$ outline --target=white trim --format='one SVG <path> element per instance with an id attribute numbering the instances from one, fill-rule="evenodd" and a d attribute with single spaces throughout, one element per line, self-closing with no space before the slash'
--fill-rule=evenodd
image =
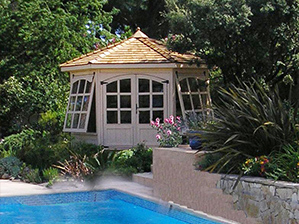
<path id="1" fill-rule="evenodd" d="M 161 63 L 153 64 L 155 63 L 147 64 L 135 64 L 131 63 L 133 64 L 97 64 L 77 65 L 71 65 L 69 66 L 65 65 L 61 66 L 61 71 L 64 72 L 77 71 L 81 70 L 96 69 L 122 69 L 135 68 L 133 69 L 144 68 L 207 68 L 206 64 L 200 64 L 200 67 L 199 67 L 195 64 L 191 65 L 187 64 L 175 63 Z"/>
<path id="2" fill-rule="evenodd" d="M 66 132 L 87 132 L 88 125 L 90 114 L 91 107 L 93 99 L 94 92 L 95 80 L 94 79 L 95 75 L 89 74 L 88 75 L 82 76 L 76 76 L 72 77 L 69 97 L 67 109 L 65 118 L 63 131 Z M 69 110 L 71 99 L 71 97 L 75 97 L 75 103 L 77 102 L 78 96 L 82 97 L 81 107 L 79 111 L 73 110 Z M 84 100 L 85 96 L 89 96 L 89 99 L 87 111 L 82 111 L 83 106 L 84 104 Z M 84 80 L 88 81 L 84 84 L 84 88 L 83 93 L 78 93 L 80 86 L 81 82 L 82 81 L 78 82 L 80 80 Z M 86 114 L 84 128 L 79 128 L 82 114 Z M 79 114 L 77 128 L 73 128 L 72 126 L 73 126 L 74 115 L 77 115 L 75 114 Z M 68 115 L 72 113 L 72 118 L 70 124 L 70 128 L 66 128 L 67 124 Z M 72 93 L 73 88 L 73 84 L 78 81 L 77 91 L 76 93 Z M 86 90 L 87 82 L 91 82 L 91 88 L 89 93 L 86 93 Z"/>

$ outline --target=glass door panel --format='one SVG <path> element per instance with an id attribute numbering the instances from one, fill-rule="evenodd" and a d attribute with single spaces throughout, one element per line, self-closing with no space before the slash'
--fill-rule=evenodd
<path id="1" fill-rule="evenodd" d="M 163 83 L 152 80 L 153 79 L 138 78 L 138 88 L 137 92 L 138 104 L 137 109 L 138 107 L 138 114 L 139 118 L 138 119 L 139 124 L 149 124 L 151 120 L 155 120 L 158 116 L 160 118 L 165 116 L 163 116 L 164 106 L 164 87 Z"/>
<path id="2" fill-rule="evenodd" d="M 106 120 L 107 124 L 131 124 L 132 122 L 132 105 L 131 78 L 125 78 L 127 79 L 123 79 L 112 82 L 107 84 L 106 91 Z"/>

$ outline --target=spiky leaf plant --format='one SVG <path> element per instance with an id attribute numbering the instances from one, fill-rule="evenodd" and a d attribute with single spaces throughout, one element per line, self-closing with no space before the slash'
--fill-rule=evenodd
<path id="1" fill-rule="evenodd" d="M 268 155 L 272 152 L 280 149 L 282 145 L 290 143 L 299 137 L 298 130 L 296 131 L 294 114 L 286 108 L 284 102 L 279 96 L 278 91 L 267 92 L 260 84 L 255 82 L 253 85 L 242 84 L 242 87 L 233 86 L 227 90 L 222 88 L 219 92 L 222 103 L 216 106 L 215 111 L 216 122 L 210 123 L 201 136 L 206 141 L 206 150 L 223 155 L 217 162 L 208 167 L 207 170 L 212 171 L 217 171 L 221 172 L 224 167 L 227 172 L 237 172 L 241 164 L 248 158 L 263 155 Z"/>

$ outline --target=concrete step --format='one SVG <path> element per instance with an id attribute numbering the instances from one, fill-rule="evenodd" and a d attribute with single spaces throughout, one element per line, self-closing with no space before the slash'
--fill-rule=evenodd
<path id="1" fill-rule="evenodd" d="M 133 181 L 136 183 L 138 183 L 145 186 L 149 187 L 153 187 L 153 176 L 152 172 L 144 172 L 146 173 L 141 173 L 133 174 Z"/>

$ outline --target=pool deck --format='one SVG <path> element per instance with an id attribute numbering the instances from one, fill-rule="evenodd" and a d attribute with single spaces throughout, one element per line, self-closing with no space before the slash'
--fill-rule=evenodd
<path id="1" fill-rule="evenodd" d="M 106 177 L 108 178 L 103 178 L 93 183 L 88 184 L 77 181 L 63 181 L 55 183 L 53 186 L 47 188 L 45 184 L 39 184 L 39 185 L 21 182 L 22 181 L 16 181 L 6 180 L 0 179 L 0 197 L 15 196 L 25 195 L 46 194 L 60 193 L 67 192 L 86 191 L 95 190 L 110 189 L 114 189 L 125 192 L 148 198 L 154 198 L 152 188 L 141 185 L 133 182 L 127 179 L 112 177 Z"/>
<path id="2" fill-rule="evenodd" d="M 149 200 L 153 200 L 157 202 L 161 201 L 159 198 L 155 198 L 153 194 L 153 190 L 151 187 L 147 187 L 131 181 L 131 180 L 113 177 L 107 177 L 99 180 L 95 182 L 87 184 L 81 182 L 69 181 L 63 181 L 55 183 L 52 187 L 48 188 L 44 184 L 40 185 L 31 184 L 18 181 L 0 180 L 0 197 L 16 196 L 25 195 L 48 194 L 68 192 L 85 191 L 96 190 L 109 189 L 113 189 L 138 196 Z M 227 220 L 220 217 L 216 217 L 203 213 L 199 211 L 191 211 L 205 217 L 215 219 L 224 223 L 232 223 L 236 224 L 237 222 Z M 244 221 L 244 223 L 248 223 L 248 220 Z M 173 204 L 174 207 L 178 205 Z"/>

